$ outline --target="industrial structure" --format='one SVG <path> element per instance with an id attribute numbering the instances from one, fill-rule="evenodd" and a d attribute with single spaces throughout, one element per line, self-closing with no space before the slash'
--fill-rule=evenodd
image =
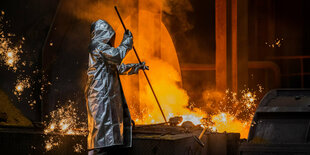
<path id="1" fill-rule="evenodd" d="M 0 2 L 0 45 L 0 154 L 86 154 L 85 122 L 87 121 L 84 90 L 87 79 L 89 32 L 91 23 L 99 19 L 107 20 L 116 31 L 116 44 L 121 41 L 124 30 L 114 9 L 117 6 L 127 28 L 132 31 L 136 48 L 141 60 L 150 66 L 150 70 L 146 72 L 153 87 L 168 123 L 164 120 L 142 72 L 138 75 L 120 77 L 132 118 L 136 124 L 133 130 L 133 145 L 128 154 L 206 154 L 211 155 L 238 154 L 243 155 L 278 154 L 310 154 L 310 98 L 310 57 L 308 44 L 310 32 L 309 26 L 310 2 L 306 0 L 297 0 L 293 2 L 288 0 L 208 0 L 204 1 L 190 0 L 179 1 L 175 0 L 120 0 L 116 1 L 108 0 L 12 0 Z M 129 64 L 138 62 L 132 50 L 124 61 Z"/>

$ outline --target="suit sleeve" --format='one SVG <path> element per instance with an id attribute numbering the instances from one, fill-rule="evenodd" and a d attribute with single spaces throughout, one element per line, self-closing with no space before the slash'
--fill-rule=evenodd
<path id="1" fill-rule="evenodd" d="M 135 64 L 123 64 L 122 62 L 122 64 L 118 66 L 118 71 L 120 75 L 129 75 L 136 74 L 138 73 L 140 68 L 141 68 L 141 65 L 139 63 Z"/>
<path id="2" fill-rule="evenodd" d="M 133 42 L 132 37 L 132 35 L 124 34 L 124 35 L 123 39 L 120 45 L 116 48 L 110 46 L 110 45 L 103 43 L 98 46 L 93 52 L 94 55 L 99 55 L 97 56 L 102 57 L 110 64 L 120 65 L 122 61 L 126 55 L 129 50 L 132 49 Z"/>

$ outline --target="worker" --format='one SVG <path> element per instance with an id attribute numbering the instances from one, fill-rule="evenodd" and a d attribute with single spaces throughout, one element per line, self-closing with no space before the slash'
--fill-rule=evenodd
<path id="1" fill-rule="evenodd" d="M 133 38 L 132 33 L 128 30 L 126 30 L 123 36 L 123 40 L 117 48 L 114 48 L 115 32 L 111 26 L 105 20 L 98 20 L 91 25 L 91 41 L 89 47 L 89 61 L 87 73 L 88 75 L 88 81 L 86 87 L 86 96 L 88 119 L 88 131 L 89 131 L 87 140 L 88 144 L 89 155 L 105 154 L 109 154 L 109 150 L 113 150 L 121 148 L 127 148 L 132 146 L 132 132 L 131 117 L 124 95 L 119 75 L 128 75 L 137 74 L 141 69 L 148 70 L 148 66 L 146 66 L 144 62 L 135 64 L 123 64 L 122 61 L 133 45 Z"/>

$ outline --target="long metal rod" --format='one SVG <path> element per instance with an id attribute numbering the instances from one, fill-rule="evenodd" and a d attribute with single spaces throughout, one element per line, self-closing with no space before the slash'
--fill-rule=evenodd
<path id="1" fill-rule="evenodd" d="M 167 122 L 167 121 L 162 109 L 157 97 L 155 93 L 148 77 L 144 69 L 143 68 L 143 72 L 149 85 L 154 96 L 158 106 L 160 110 L 165 121 L 166 124 Z M 125 25 L 122 19 L 116 6 L 114 6 L 114 7 L 119 18 L 125 31 L 127 30 Z M 140 64 L 142 64 L 142 63 L 138 55 L 134 46 L 133 45 L 133 49 L 136 56 Z"/>

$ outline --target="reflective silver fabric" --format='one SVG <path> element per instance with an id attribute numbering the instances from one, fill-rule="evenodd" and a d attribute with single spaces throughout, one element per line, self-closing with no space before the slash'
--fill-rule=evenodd
<path id="1" fill-rule="evenodd" d="M 124 34 L 123 39 L 119 47 L 116 48 L 112 47 L 114 41 L 112 38 L 114 37 L 115 33 L 111 26 L 105 21 L 99 20 L 91 25 L 91 32 L 92 36 L 89 48 L 89 67 L 87 72 L 88 76 L 88 80 L 86 88 L 87 109 L 88 115 L 88 128 L 89 132 L 88 139 L 88 149 L 107 147 L 115 145 L 120 145 L 126 147 L 131 147 L 131 118 L 121 85 L 119 77 L 119 74 L 125 74 L 129 75 L 138 73 L 138 70 L 146 67 L 144 65 L 134 64 L 120 64 L 128 52 L 132 47 L 133 42 L 130 31 Z"/>

